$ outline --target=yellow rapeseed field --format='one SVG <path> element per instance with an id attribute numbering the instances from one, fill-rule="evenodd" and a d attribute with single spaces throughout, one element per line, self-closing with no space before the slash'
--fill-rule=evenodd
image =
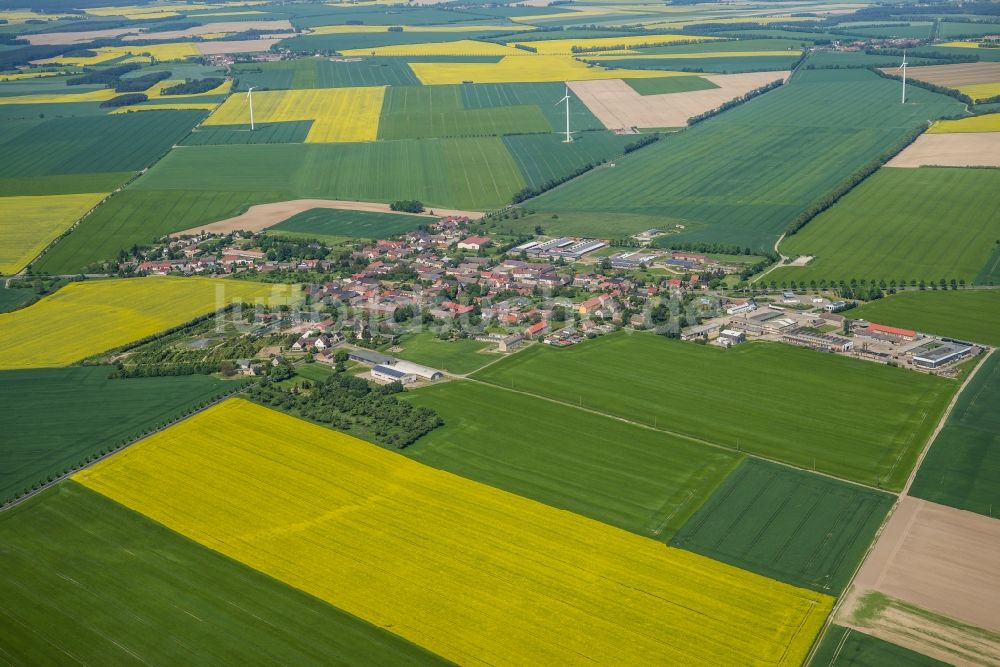
<path id="1" fill-rule="evenodd" d="M 958 90 L 976 101 L 1000 95 L 1000 82 L 994 82 L 990 83 L 985 83 L 965 85 L 957 87 Z"/>
<path id="2" fill-rule="evenodd" d="M 467 39 L 448 42 L 430 42 L 357 49 L 348 49 L 341 52 L 344 56 L 364 56 L 368 55 L 383 56 L 507 56 L 530 55 L 529 52 L 495 43 Z"/>
<path id="3" fill-rule="evenodd" d="M 1000 132 L 1000 113 L 993 113 L 955 120 L 948 120 L 936 121 L 928 131 L 929 134 L 942 133 L 987 132 Z"/>
<path id="4" fill-rule="evenodd" d="M 450 24 L 446 25 L 413 26 L 405 25 L 397 26 L 402 28 L 404 32 L 413 33 L 487 32 L 491 31 L 502 32 L 508 32 L 532 30 L 532 26 L 510 25 L 484 25 Z M 390 26 L 384 25 L 335 25 L 310 28 L 309 34 L 318 35 L 332 34 L 383 33 L 387 32 Z"/>
<path id="5" fill-rule="evenodd" d="M 572 11 L 547 14 L 539 14 L 524 16 L 511 17 L 512 21 L 527 23 L 543 23 L 550 20 L 576 19 L 581 18 L 601 16 L 611 14 L 618 13 L 615 9 L 608 7 L 598 7 L 600 8 L 578 9 L 572 8 Z"/>
<path id="6" fill-rule="evenodd" d="M 173 61 L 182 60 L 193 57 L 200 57 L 201 53 L 194 42 L 178 42 L 137 46 L 125 46 L 103 47 L 94 50 L 97 54 L 93 56 L 62 56 L 45 60 L 38 61 L 44 64 L 50 63 L 63 65 L 86 66 L 94 65 L 117 59 L 124 58 L 121 62 L 149 62 L 151 57 L 159 61 Z M 123 58 L 131 54 L 132 57 Z"/>
<path id="7" fill-rule="evenodd" d="M 19 104 L 53 104 L 79 102 L 102 102 L 110 99 L 120 94 L 115 92 L 113 88 L 102 88 L 93 91 L 26 95 L 10 96 L 0 96 L 0 105 Z M 71 87 L 66 88 L 72 92 Z"/>
<path id="8" fill-rule="evenodd" d="M 384 87 L 357 87 L 353 88 L 339 88 L 252 92 L 255 122 L 272 122 L 314 120 L 305 142 L 319 143 L 374 141 L 377 137 L 379 119 L 384 95 Z M 205 121 L 205 125 L 249 124 L 249 108 L 245 92 L 229 97 L 221 107 Z"/>
<path id="9" fill-rule="evenodd" d="M 73 477 L 78 482 L 210 548 L 399 635 L 459 664 L 524 665 L 662 664 L 667 665 L 800 665 L 832 605 L 832 598 L 776 581 L 436 469 L 360 440 L 239 399 L 231 399 L 154 436 Z"/>
<path id="10" fill-rule="evenodd" d="M 970 41 L 953 41 L 940 44 L 939 46 L 945 47 L 962 48 L 980 48 L 979 43 Z"/>
<path id="11" fill-rule="evenodd" d="M 535 49 L 541 55 L 569 55 L 574 53 L 573 48 L 592 49 L 602 48 L 608 50 L 612 50 L 621 47 L 627 48 L 642 45 L 665 45 L 679 41 L 705 41 L 717 38 L 705 37 L 693 37 L 689 35 L 635 35 L 631 36 L 622 36 L 598 38 L 561 39 L 520 42 Z"/>
<path id="12" fill-rule="evenodd" d="M 424 85 L 445 84 L 459 84 L 465 81 L 473 81 L 477 83 L 540 82 L 627 78 L 659 78 L 673 76 L 690 76 L 690 73 L 652 70 L 607 69 L 597 66 L 590 66 L 570 56 L 556 55 L 532 55 L 528 57 L 505 57 L 498 63 L 438 63 L 418 62 L 408 64 Z"/>
<path id="13" fill-rule="evenodd" d="M 269 303 L 287 302 L 297 297 L 293 287 L 261 284 L 247 281 L 204 278 L 150 277 L 144 278 L 91 281 L 70 284 L 27 308 L 0 315 L 0 369 L 31 368 L 66 365 L 173 327 L 232 303 L 265 300 Z"/>
<path id="14" fill-rule="evenodd" d="M 11 274 L 17 272 L 36 256 L 54 239 L 105 197 L 107 193 L 90 193 L 37 196 L 22 196 L 0 197 L 0 245 L 0 274 Z"/>
<path id="15" fill-rule="evenodd" d="M 158 98 L 169 99 L 192 98 L 228 94 L 232 85 L 232 81 L 228 79 L 223 81 L 219 86 L 201 93 L 186 94 L 182 96 L 176 95 L 162 95 L 163 90 L 172 86 L 184 83 L 184 79 L 171 79 L 154 84 L 148 91 L 144 91 L 150 99 L 154 99 Z"/>
<path id="16" fill-rule="evenodd" d="M 581 54 L 577 57 L 585 58 L 600 57 L 602 61 L 654 59 L 692 59 L 763 56 L 788 56 L 790 52 L 786 51 L 756 51 L 734 52 L 684 53 L 657 54 L 639 53 L 632 54 L 620 52 L 608 52 L 596 54 Z"/>

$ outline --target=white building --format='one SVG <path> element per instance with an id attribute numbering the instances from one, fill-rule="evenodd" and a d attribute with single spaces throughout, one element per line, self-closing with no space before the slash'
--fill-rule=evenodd
<path id="1" fill-rule="evenodd" d="M 398 360 L 390 367 L 394 370 L 423 379 L 434 381 L 442 378 L 444 374 L 440 370 L 430 367 L 403 360 Z"/>
<path id="2" fill-rule="evenodd" d="M 376 365 L 371 369 L 371 374 L 374 379 L 384 382 L 399 382 L 405 385 L 416 381 L 416 376 L 411 373 L 407 373 L 390 366 L 380 365 Z"/>
<path id="3" fill-rule="evenodd" d="M 757 309 L 756 304 L 752 301 L 747 301 L 743 303 L 731 306 L 726 309 L 726 315 L 732 315 L 751 312 Z"/>

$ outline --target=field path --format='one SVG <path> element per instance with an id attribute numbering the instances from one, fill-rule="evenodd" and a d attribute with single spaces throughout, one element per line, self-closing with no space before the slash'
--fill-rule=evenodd
<path id="1" fill-rule="evenodd" d="M 243 231 L 258 232 L 277 224 L 296 214 L 309 210 L 318 208 L 407 215 L 418 215 L 433 219 L 451 216 L 477 219 L 482 216 L 482 212 L 456 210 L 428 207 L 427 211 L 434 211 L 434 216 L 427 212 L 419 214 L 392 210 L 386 203 L 320 199 L 298 199 L 251 206 L 247 211 L 237 216 L 170 234 L 171 238 L 187 235 L 196 235 L 203 232 L 224 234 L 235 231 Z"/>

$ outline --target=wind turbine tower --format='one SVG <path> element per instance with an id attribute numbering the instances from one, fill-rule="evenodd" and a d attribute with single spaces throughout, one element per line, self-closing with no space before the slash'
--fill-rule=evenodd
<path id="1" fill-rule="evenodd" d="M 907 65 L 905 51 L 904 49 L 903 54 L 903 61 L 901 65 L 898 69 L 902 70 L 902 103 L 905 104 L 906 100 L 906 69 Z"/>
<path id="2" fill-rule="evenodd" d="M 252 93 L 253 87 L 249 87 L 248 90 L 247 98 L 249 106 L 251 132 L 254 131 L 254 121 L 252 101 Z"/>
<path id="3" fill-rule="evenodd" d="M 565 102 L 566 108 L 566 126 L 564 143 L 570 143 L 573 141 L 570 126 L 570 99 L 571 99 L 568 86 L 567 85 L 565 96 L 555 104 L 557 105 Z"/>

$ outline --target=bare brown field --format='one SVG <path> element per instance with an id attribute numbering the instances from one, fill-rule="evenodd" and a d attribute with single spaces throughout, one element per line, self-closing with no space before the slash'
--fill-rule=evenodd
<path id="1" fill-rule="evenodd" d="M 449 216 L 463 216 L 475 219 L 481 217 L 483 213 L 448 209 L 434 208 L 434 216 L 429 213 L 419 214 L 391 211 L 389 204 L 340 200 L 312 199 L 299 199 L 252 206 L 241 215 L 171 234 L 172 238 L 187 235 L 196 235 L 202 232 L 217 233 L 223 234 L 239 230 L 257 232 L 277 224 L 296 214 L 312 209 L 323 208 L 409 215 L 422 215 L 432 219 Z"/>
<path id="2" fill-rule="evenodd" d="M 907 75 L 911 78 L 933 84 L 953 88 L 964 85 L 1000 82 L 1000 62 L 985 62 L 981 62 L 946 65 L 918 66 L 907 69 Z M 894 68 L 885 68 L 881 71 L 892 74 L 898 74 Z"/>
<path id="3" fill-rule="evenodd" d="M 135 28 L 122 27 L 109 29 L 75 32 L 57 32 L 37 34 L 27 34 L 20 37 L 27 40 L 32 45 L 63 45 L 90 42 L 97 39 L 112 38 L 137 32 Z"/>
<path id="4" fill-rule="evenodd" d="M 903 497 L 874 548 L 855 579 L 854 588 L 873 590 L 921 607 L 994 632 L 1000 632 L 1000 596 L 995 594 L 1000 588 L 1000 521 L 911 497 Z"/>
<path id="5" fill-rule="evenodd" d="M 190 37 L 213 33 L 240 32 L 248 30 L 268 31 L 273 30 L 285 30 L 294 28 L 288 20 L 267 20 L 269 21 L 225 22 L 213 23 L 196 26 L 182 30 L 155 33 L 131 34 L 123 39 L 129 41 L 154 38 L 167 40 Z"/>
<path id="6" fill-rule="evenodd" d="M 703 77 L 719 87 L 715 89 L 642 96 L 621 79 L 568 82 L 569 86 L 594 115 L 609 129 L 615 130 L 631 128 L 676 127 L 685 126 L 690 118 L 715 108 L 730 100 L 773 81 L 786 78 L 789 72 L 757 72 L 753 73 L 722 75 L 707 75 Z"/>
<path id="7" fill-rule="evenodd" d="M 885 165 L 889 167 L 911 168 L 923 166 L 944 166 L 967 167 L 985 166 L 1000 167 L 1000 132 L 988 132 L 976 133 L 924 134 Z"/>

